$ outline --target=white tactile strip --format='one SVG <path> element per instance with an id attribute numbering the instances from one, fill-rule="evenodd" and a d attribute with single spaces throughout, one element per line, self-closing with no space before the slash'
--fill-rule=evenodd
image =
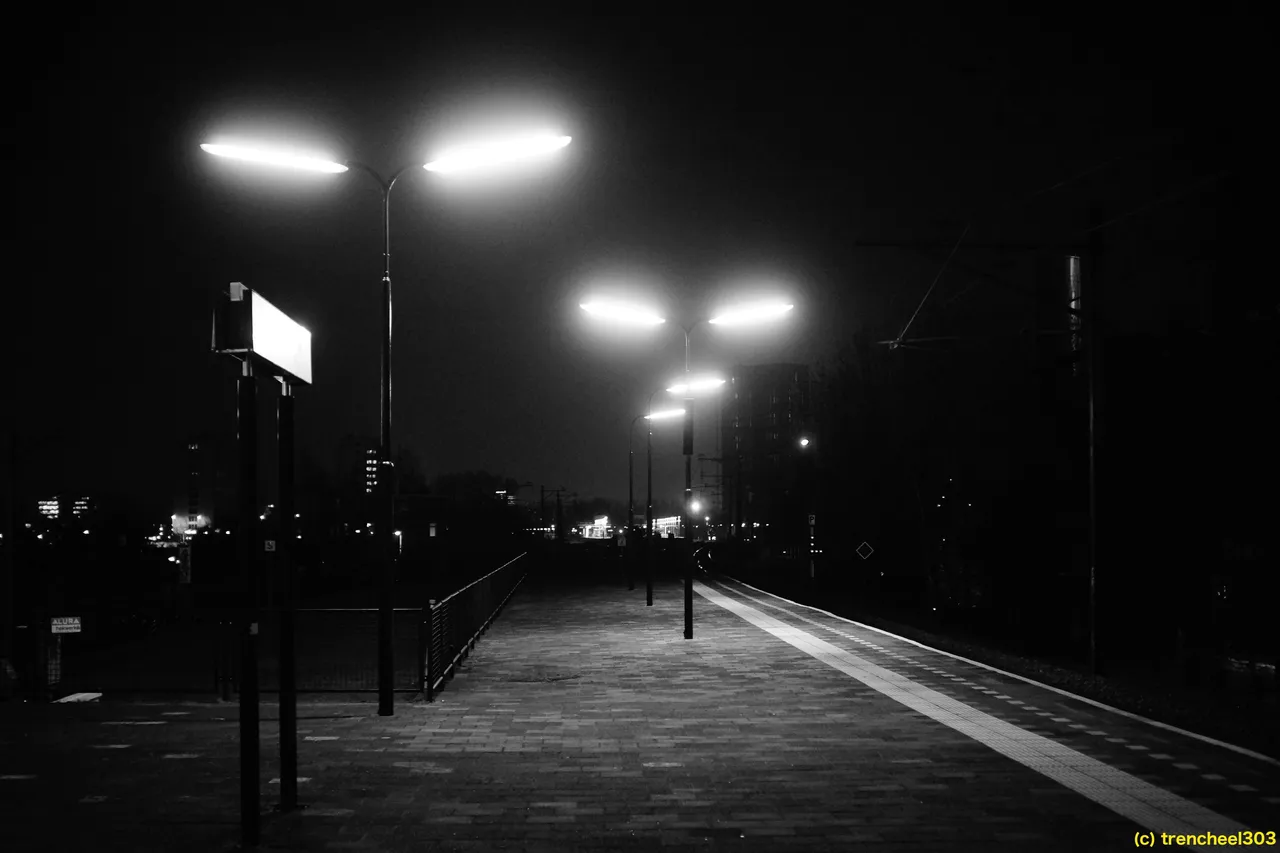
<path id="1" fill-rule="evenodd" d="M 864 623 L 860 623 L 816 607 L 789 600 L 736 579 L 730 578 L 736 585 L 790 605 L 819 613 L 832 619 L 883 635 L 934 654 L 941 655 L 1008 678 L 1023 682 L 1070 699 L 1114 714 L 1234 752 L 1280 768 L 1280 760 L 1258 752 L 1120 709 L 1020 675 L 1002 670 L 990 665 L 935 648 Z M 759 603 L 774 607 L 792 617 L 817 625 L 868 647 L 877 648 L 869 642 L 813 621 L 779 606 L 760 601 Z M 904 658 L 906 664 L 931 669 L 926 665 Z M 1032 706 L 1024 706 L 1028 710 L 1038 710 Z M 941 670 L 933 669 L 935 673 L 942 674 Z"/>
<path id="2" fill-rule="evenodd" d="M 807 623 L 867 648 L 871 648 L 903 665 L 917 668 L 933 675 L 951 679 L 956 684 L 962 684 L 979 692 L 990 698 L 1003 700 L 1023 711 L 1028 711 L 1057 723 L 1068 724 L 1068 728 L 1082 730 L 1088 735 L 1101 738 L 1112 744 L 1123 745 L 1135 752 L 1147 752 L 1150 758 L 1165 761 L 1172 761 L 1174 756 L 1164 753 L 1150 752 L 1148 747 L 1129 744 L 1128 739 L 1121 737 L 1112 737 L 1108 732 L 1073 723 L 1069 719 L 1024 703 L 981 684 L 957 677 L 926 662 L 898 652 L 878 646 L 868 640 L 795 612 L 779 604 L 749 596 L 739 590 L 734 590 L 750 603 L 775 610 L 789 618 Z M 1150 724 L 1161 729 L 1173 731 L 1272 764 L 1280 765 L 1275 759 L 1247 750 L 1117 709 L 1010 673 L 902 638 L 897 639 L 928 652 L 932 652 L 1039 687 L 1105 710 L 1112 711 L 1121 716 Z M 813 607 L 785 599 L 737 581 L 741 586 L 789 605 L 815 611 L 836 620 L 876 631 L 881 630 L 866 626 Z M 1225 777 L 1200 775 L 1207 781 L 1227 781 Z M 1233 785 L 1233 790 L 1244 793 Z"/>
<path id="3" fill-rule="evenodd" d="M 1191 834 L 1207 832 L 1230 834 L 1244 831 L 1245 827 L 1231 819 L 1070 748 L 1051 739 L 1020 728 L 855 655 L 699 583 L 694 586 L 705 598 L 817 659 L 906 706 L 965 735 L 1072 790 L 1152 832 Z"/>

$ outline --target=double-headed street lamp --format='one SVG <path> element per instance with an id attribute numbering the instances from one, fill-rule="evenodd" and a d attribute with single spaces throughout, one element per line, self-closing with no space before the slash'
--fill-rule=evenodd
<path id="1" fill-rule="evenodd" d="M 694 392 L 716 389 L 724 383 L 723 379 L 695 380 L 690 374 L 690 339 L 692 331 L 704 321 L 700 318 L 681 326 L 685 342 L 685 371 L 683 380 L 667 389 L 671 393 L 683 396 L 685 413 L 683 448 L 685 459 L 685 491 L 682 506 L 682 525 L 686 539 L 690 537 L 690 505 L 692 498 L 693 412 Z M 725 327 L 745 326 L 771 322 L 782 317 L 793 308 L 793 304 L 779 300 L 768 300 L 736 305 L 706 320 L 707 324 Z M 635 326 L 656 326 L 667 322 L 656 311 L 634 303 L 603 300 L 593 300 L 579 304 L 588 314 L 601 319 Z M 685 566 L 685 639 L 692 639 L 692 559 L 686 555 Z"/>
<path id="2" fill-rule="evenodd" d="M 379 600 L 378 660 L 379 676 L 379 715 L 388 716 L 394 713 L 393 609 L 394 497 L 391 432 L 392 352 L 392 297 L 390 271 L 390 194 L 397 181 L 411 166 L 407 164 L 386 178 L 376 170 L 356 160 L 340 163 L 328 158 L 264 146 L 206 143 L 200 147 L 211 155 L 273 167 L 313 172 L 336 174 L 355 169 L 369 175 L 382 191 L 383 265 L 381 313 L 384 317 L 381 347 L 381 431 L 379 447 L 379 482 L 383 525 L 383 561 Z M 556 133 L 537 133 L 494 140 L 449 151 L 422 166 L 426 171 L 441 175 L 466 175 L 486 172 L 494 168 L 545 156 L 568 145 L 572 137 Z"/>

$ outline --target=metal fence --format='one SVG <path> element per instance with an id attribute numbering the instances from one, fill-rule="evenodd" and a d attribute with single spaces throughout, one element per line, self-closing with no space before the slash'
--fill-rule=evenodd
<path id="1" fill-rule="evenodd" d="M 456 672 L 458 666 L 474 647 L 479 637 L 493 621 L 527 575 L 528 562 L 526 552 L 440 601 L 431 601 L 422 655 L 424 662 L 424 681 L 422 686 L 428 702 Z"/>
<path id="2" fill-rule="evenodd" d="M 239 688 L 241 611 L 204 610 L 185 620 L 155 626 L 142 637 L 102 646 L 85 634 L 51 635 L 47 617 L 35 618 L 15 632 L 14 665 L 17 671 L 17 691 L 35 697 L 81 692 L 218 694 L 228 700 Z M 426 692 L 430 699 L 455 670 L 525 577 L 529 563 L 526 552 L 428 607 L 395 608 L 393 642 L 395 691 L 403 693 Z M 296 690 L 305 693 L 364 693 L 378 690 L 377 641 L 378 608 L 298 608 L 295 618 Z M 260 614 L 258 641 L 260 690 L 268 693 L 279 690 L 279 612 L 268 610 Z"/>

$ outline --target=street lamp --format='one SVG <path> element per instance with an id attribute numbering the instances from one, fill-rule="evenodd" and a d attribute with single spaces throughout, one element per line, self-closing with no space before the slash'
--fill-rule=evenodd
<path id="1" fill-rule="evenodd" d="M 288 169 L 336 174 L 356 169 L 370 176 L 382 192 L 383 268 L 381 312 L 385 319 L 382 329 L 379 467 L 384 475 L 379 477 L 384 518 L 382 575 L 380 579 L 378 645 L 379 715 L 388 716 L 394 714 L 393 603 L 393 551 L 398 540 L 394 539 L 394 498 L 391 427 L 392 327 L 392 296 L 390 272 L 390 194 L 396 182 L 411 166 L 406 164 L 388 178 L 366 164 L 351 159 L 341 163 L 328 158 L 265 146 L 204 143 L 200 147 L 210 155 Z M 494 140 L 449 152 L 422 166 L 426 171 L 443 175 L 478 172 L 547 154 L 567 145 L 572 138 L 556 133 L 540 133 Z"/>
<path id="2" fill-rule="evenodd" d="M 691 465 L 693 450 L 693 392 L 722 386 L 723 380 L 713 382 L 709 380 L 695 381 L 690 375 L 690 337 L 692 332 L 704 319 L 698 318 L 682 326 L 685 343 L 685 368 L 684 381 L 668 389 L 672 394 L 683 394 L 685 405 L 683 447 L 685 458 L 685 489 L 681 521 L 687 539 L 690 533 L 689 508 L 692 497 Z M 775 299 L 736 304 L 724 309 L 705 321 L 709 324 L 725 327 L 750 326 L 772 322 L 784 316 L 795 307 L 792 303 Z M 657 312 L 635 304 L 595 300 L 579 304 L 581 308 L 589 314 L 627 325 L 658 326 L 666 321 Z M 690 561 L 685 560 L 685 639 L 692 639 L 692 567 Z"/>

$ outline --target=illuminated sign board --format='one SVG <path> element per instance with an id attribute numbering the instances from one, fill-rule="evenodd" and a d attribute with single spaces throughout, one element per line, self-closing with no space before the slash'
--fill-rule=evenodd
<path id="1" fill-rule="evenodd" d="M 229 302 L 220 304 L 213 320 L 213 351 L 223 353 L 246 353 L 273 375 L 293 382 L 312 384 L 311 333 L 260 295 L 237 281 L 230 285 Z"/>

